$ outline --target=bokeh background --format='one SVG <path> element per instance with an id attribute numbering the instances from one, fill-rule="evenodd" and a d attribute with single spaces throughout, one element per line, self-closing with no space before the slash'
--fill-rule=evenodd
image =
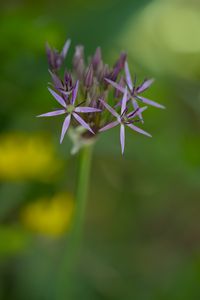
<path id="1" fill-rule="evenodd" d="M 62 118 L 48 120 L 36 119 L 36 115 L 49 110 L 53 104 L 46 87 L 49 79 L 44 47 L 46 41 L 60 50 L 67 37 L 72 39 L 72 50 L 76 44 L 84 43 L 87 56 L 92 54 L 97 46 L 102 46 L 104 59 L 112 64 L 121 50 L 127 51 L 131 71 L 140 77 L 156 77 L 156 82 L 146 95 L 167 106 L 166 111 L 150 107 L 146 113 L 145 129 L 153 135 L 152 140 L 127 131 L 125 157 L 121 156 L 117 128 L 100 136 L 94 151 L 90 189 L 81 255 L 74 274 L 71 299 L 104 300 L 200 300 L 200 90 L 200 4 L 198 0 L 114 0 L 32 1 L 12 0 L 0 2 L 0 91 L 1 97 L 0 120 L 0 300 L 51 300 L 61 268 L 63 256 L 66 251 L 65 242 L 70 226 L 74 205 L 74 197 L 77 156 L 70 157 L 71 141 L 67 137 L 61 147 L 59 141 Z"/>

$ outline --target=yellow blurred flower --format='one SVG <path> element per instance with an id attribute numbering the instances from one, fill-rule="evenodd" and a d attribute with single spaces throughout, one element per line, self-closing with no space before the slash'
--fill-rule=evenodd
<path id="1" fill-rule="evenodd" d="M 39 199 L 35 202 L 27 205 L 22 211 L 21 216 L 21 220 L 25 227 L 35 232 L 45 235 L 52 236 L 56 237 L 61 235 L 68 230 L 71 222 L 74 208 L 74 204 L 73 197 L 69 194 L 63 193 L 55 196 L 51 198 L 43 198 Z"/>
<path id="2" fill-rule="evenodd" d="M 60 159 L 56 158 L 56 154 L 54 146 L 46 137 L 39 135 L 30 135 L 23 133 L 11 133 L 0 136 L 0 179 L 9 180 L 37 179 L 41 179 L 47 181 L 54 175 L 61 165 Z"/>

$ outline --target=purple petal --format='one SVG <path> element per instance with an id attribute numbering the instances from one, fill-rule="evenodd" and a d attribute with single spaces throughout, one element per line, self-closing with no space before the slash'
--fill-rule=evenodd
<path id="1" fill-rule="evenodd" d="M 121 114 L 123 114 L 126 108 L 127 98 L 127 88 L 125 88 L 125 90 L 122 101 L 121 110 Z"/>
<path id="2" fill-rule="evenodd" d="M 122 93 L 117 89 L 116 88 L 114 95 L 117 99 L 118 98 L 122 96 Z M 122 76 L 121 76 L 118 84 L 123 87 L 124 87 L 125 81 L 124 77 Z"/>
<path id="3" fill-rule="evenodd" d="M 101 49 L 99 46 L 96 50 L 94 55 L 92 59 L 92 64 L 94 68 L 95 69 L 96 69 L 100 63 L 102 59 Z"/>
<path id="4" fill-rule="evenodd" d="M 64 91 L 63 89 L 58 89 L 63 95 L 68 96 L 72 93 L 72 90 L 68 91 Z"/>
<path id="5" fill-rule="evenodd" d="M 143 130 L 132 124 L 127 124 L 127 126 L 131 128 L 133 130 L 144 135 L 149 136 L 147 137 L 152 137 L 150 134 Z"/>
<path id="6" fill-rule="evenodd" d="M 139 107 L 138 105 L 137 109 L 136 109 L 128 114 L 127 116 L 128 118 L 132 118 L 138 115 L 139 117 L 143 111 L 147 109 L 147 106 L 139 108 Z"/>
<path id="7" fill-rule="evenodd" d="M 125 139 L 125 128 L 124 124 L 121 124 L 120 129 L 120 141 L 121 145 L 122 155 L 124 153 Z"/>
<path id="8" fill-rule="evenodd" d="M 140 93 L 146 90 L 147 89 L 153 84 L 154 80 L 155 79 L 148 79 L 150 80 L 145 80 L 137 89 L 137 93 Z"/>
<path id="9" fill-rule="evenodd" d="M 52 78 L 53 83 L 55 88 L 62 89 L 63 87 L 62 83 L 60 79 L 55 73 L 51 72 L 51 70 L 49 70 L 49 72 Z"/>
<path id="10" fill-rule="evenodd" d="M 80 113 L 89 113 L 96 112 L 100 112 L 101 110 L 96 108 L 90 107 L 76 107 L 74 110 L 75 112 Z"/>
<path id="11" fill-rule="evenodd" d="M 118 69 L 120 71 L 124 68 L 125 60 L 126 62 L 127 54 L 124 52 L 123 51 L 120 55 L 120 56 L 116 63 L 115 62 L 114 68 Z"/>
<path id="12" fill-rule="evenodd" d="M 128 86 L 131 91 L 133 90 L 133 85 L 129 69 L 127 61 L 125 63 L 125 69 L 126 79 Z"/>
<path id="13" fill-rule="evenodd" d="M 99 99 L 99 100 L 106 108 L 112 115 L 118 118 L 119 118 L 119 114 L 107 103 L 102 99 Z"/>
<path id="14" fill-rule="evenodd" d="M 139 106 L 136 100 L 134 99 L 132 99 L 132 102 L 134 110 L 138 109 L 139 107 Z M 140 112 L 138 113 L 139 119 L 140 119 L 143 124 L 144 122 L 141 112 L 140 114 Z"/>
<path id="15" fill-rule="evenodd" d="M 118 90 L 123 93 L 125 92 L 125 88 L 121 86 L 117 83 L 107 78 L 105 78 L 105 81 L 112 85 L 114 87 Z"/>
<path id="16" fill-rule="evenodd" d="M 61 144 L 64 138 L 65 134 L 67 131 L 69 127 L 71 118 L 71 115 L 68 115 L 65 119 L 63 123 L 61 136 L 60 141 Z"/>
<path id="17" fill-rule="evenodd" d="M 93 85 L 94 75 L 93 67 L 92 62 L 87 69 L 84 80 L 85 87 L 89 88 L 90 87 Z"/>
<path id="18" fill-rule="evenodd" d="M 110 129 L 118 125 L 120 123 L 117 121 L 113 121 L 115 122 L 112 122 L 103 127 L 98 131 L 101 132 L 102 132 Z"/>
<path id="19" fill-rule="evenodd" d="M 65 44 L 62 50 L 61 55 L 64 59 L 65 58 L 68 52 L 71 42 L 71 41 L 72 40 L 68 39 Z"/>
<path id="20" fill-rule="evenodd" d="M 48 117 L 60 115 L 64 114 L 67 112 L 64 110 L 58 110 L 56 111 L 49 112 L 36 116 L 39 117 Z"/>
<path id="21" fill-rule="evenodd" d="M 142 102 L 155 107 L 165 109 L 165 106 L 162 105 L 149 99 L 139 96 L 135 96 L 142 101 Z"/>
<path id="22" fill-rule="evenodd" d="M 74 88 L 72 92 L 72 95 L 71 104 L 74 105 L 77 95 L 79 85 L 79 81 L 77 79 L 77 81 Z"/>
<path id="23" fill-rule="evenodd" d="M 88 124 L 77 114 L 75 113 L 73 113 L 74 118 L 79 122 L 77 123 L 79 123 L 85 128 L 94 134 L 95 134 Z"/>
<path id="24" fill-rule="evenodd" d="M 115 106 L 116 107 L 122 106 L 122 101 L 123 99 L 119 101 Z M 129 101 L 131 96 L 127 90 L 127 103 Z M 125 93 L 125 89 L 124 87 L 124 91 Z"/>
<path id="25" fill-rule="evenodd" d="M 63 98 L 50 88 L 48 88 L 49 91 L 52 95 L 62 106 L 66 108 L 66 104 Z"/>

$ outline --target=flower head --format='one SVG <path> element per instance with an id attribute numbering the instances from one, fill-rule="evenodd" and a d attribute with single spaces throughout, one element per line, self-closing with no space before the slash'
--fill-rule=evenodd
<path id="1" fill-rule="evenodd" d="M 69 128 L 76 130 L 81 126 L 84 130 L 79 131 L 80 138 L 90 139 L 101 132 L 119 125 L 120 127 L 120 138 L 122 153 L 124 152 L 125 138 L 125 125 L 133 130 L 145 135 L 151 136 L 142 129 L 134 125 L 135 122 L 143 122 L 142 112 L 148 107 L 140 107 L 139 103 L 164 108 L 163 106 L 151 100 L 141 96 L 141 93 L 151 86 L 153 79 L 146 80 L 139 86 L 136 85 L 136 76 L 133 84 L 129 69 L 126 53 L 121 53 L 115 64 L 111 67 L 103 61 L 101 47 L 96 48 L 94 55 L 88 60 L 85 59 L 84 51 L 84 47 L 81 45 L 76 46 L 72 62 L 72 70 L 66 69 L 63 77 L 58 72 L 63 64 L 70 45 L 70 40 L 67 40 L 61 53 L 47 46 L 47 54 L 52 82 L 50 87 L 48 88 L 50 93 L 61 106 L 61 108 L 38 116 L 41 117 L 47 117 L 65 115 L 65 118 L 62 127 L 60 142 L 62 142 L 65 135 Z M 110 87 L 114 87 L 114 92 L 112 97 L 110 91 Z M 133 106 L 133 109 L 130 108 L 130 102 Z M 118 99 L 123 96 L 121 100 Z"/>

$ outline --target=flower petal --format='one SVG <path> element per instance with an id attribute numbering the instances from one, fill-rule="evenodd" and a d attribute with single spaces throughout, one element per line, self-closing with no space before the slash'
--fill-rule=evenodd
<path id="1" fill-rule="evenodd" d="M 61 144 L 64 138 L 65 134 L 67 131 L 69 127 L 71 118 L 71 115 L 68 115 L 65 119 L 63 123 L 61 136 L 60 141 Z"/>
<path id="2" fill-rule="evenodd" d="M 127 98 L 127 88 L 126 86 L 125 90 L 122 101 L 121 108 L 121 116 L 123 114 L 126 108 Z"/>
<path id="3" fill-rule="evenodd" d="M 66 104 L 63 98 L 50 88 L 48 88 L 49 91 L 52 95 L 62 106 L 66 108 Z"/>
<path id="4" fill-rule="evenodd" d="M 144 135 L 149 136 L 147 137 L 152 137 L 150 134 L 138 127 L 132 124 L 127 124 L 127 126 L 131 128 L 133 130 Z"/>
<path id="5" fill-rule="evenodd" d="M 134 110 L 138 109 L 139 107 L 138 103 L 137 102 L 134 98 L 132 98 L 132 102 Z M 139 111 L 138 116 L 142 123 L 144 123 L 144 121 L 141 113 Z"/>
<path id="6" fill-rule="evenodd" d="M 71 104 L 74 105 L 77 95 L 79 85 L 79 81 L 77 79 L 77 81 L 74 88 L 72 92 L 72 95 Z"/>
<path id="7" fill-rule="evenodd" d="M 72 92 L 72 90 L 68 91 L 64 91 L 64 90 L 59 88 L 58 90 L 62 93 L 60 94 L 62 94 L 68 97 Z"/>
<path id="8" fill-rule="evenodd" d="M 96 108 L 90 107 L 76 107 L 74 110 L 75 112 L 80 113 L 87 113 L 100 112 L 101 110 Z"/>
<path id="9" fill-rule="evenodd" d="M 64 110 L 57 110 L 55 111 L 49 112 L 36 116 L 39 117 L 48 117 L 60 115 L 64 114 L 67 112 Z"/>
<path id="10" fill-rule="evenodd" d="M 149 105 L 159 108 L 165 109 L 165 106 L 162 105 L 149 99 L 145 98 L 141 96 L 135 96 L 144 103 L 147 103 L 145 104 Z"/>
<path id="11" fill-rule="evenodd" d="M 146 90 L 147 89 L 153 84 L 154 80 L 153 77 L 152 79 L 146 80 L 137 88 L 137 93 L 140 93 Z"/>
<path id="12" fill-rule="evenodd" d="M 81 125 L 92 133 L 95 134 L 88 124 L 77 114 L 75 113 L 73 113 L 74 118 L 78 121 L 78 123 L 82 124 Z"/>
<path id="13" fill-rule="evenodd" d="M 121 124 L 120 129 L 120 141 L 121 145 L 122 155 L 124 153 L 125 141 L 125 128 L 124 124 Z"/>
<path id="14" fill-rule="evenodd" d="M 125 63 L 125 67 L 126 81 L 128 86 L 131 91 L 133 90 L 133 85 L 129 69 L 127 61 Z"/>
<path id="15" fill-rule="evenodd" d="M 119 118 L 120 117 L 118 113 L 107 103 L 102 99 L 99 99 L 99 100 L 106 108 L 111 114 L 117 118 Z"/>
<path id="16" fill-rule="evenodd" d="M 147 106 L 139 108 L 139 107 L 138 105 L 137 109 L 136 109 L 128 114 L 127 117 L 130 118 L 128 119 L 133 118 L 138 115 L 139 117 L 143 111 L 147 109 Z"/>
<path id="17" fill-rule="evenodd" d="M 62 50 L 61 55 L 64 59 L 65 58 L 68 52 L 71 42 L 71 41 L 69 38 L 64 45 L 63 49 Z"/>
<path id="18" fill-rule="evenodd" d="M 60 89 L 64 88 L 63 87 L 63 85 L 59 77 L 54 73 L 50 70 L 49 71 L 49 72 L 52 78 L 53 83 L 55 88 Z"/>
<path id="19" fill-rule="evenodd" d="M 101 132 L 102 132 L 110 129 L 118 125 L 120 123 L 117 121 L 113 121 L 115 122 L 112 122 L 103 127 L 98 131 Z"/>
<path id="20" fill-rule="evenodd" d="M 119 85 L 118 83 L 111 80 L 107 78 L 105 78 L 105 81 L 112 85 L 114 87 L 118 90 L 122 92 L 123 94 L 125 92 L 125 88 Z"/>

